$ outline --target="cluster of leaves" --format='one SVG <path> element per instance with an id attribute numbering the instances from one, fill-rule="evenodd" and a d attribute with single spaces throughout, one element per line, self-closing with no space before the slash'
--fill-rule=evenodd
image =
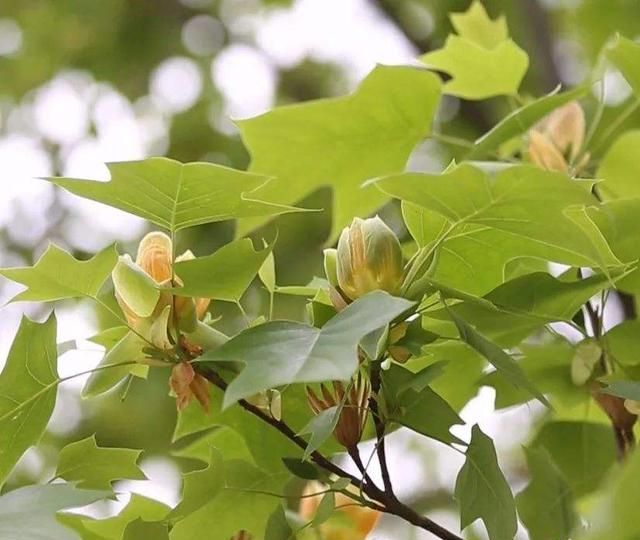
<path id="1" fill-rule="evenodd" d="M 401 426 L 466 454 L 454 489 L 462 530 L 479 518 L 492 540 L 512 540 L 521 521 L 532 540 L 579 538 L 622 540 L 634 536 L 639 520 L 631 505 L 638 488 L 631 478 L 640 463 L 633 454 L 623 472 L 609 478 L 618 454 L 629 455 L 640 394 L 637 320 L 628 320 L 605 333 L 602 322 L 606 300 L 619 294 L 632 301 L 639 290 L 640 189 L 636 184 L 638 131 L 626 132 L 616 138 L 600 161 L 588 159 L 599 116 L 595 113 L 585 139 L 573 133 L 570 147 L 544 147 L 526 150 L 527 134 L 556 109 L 585 97 L 599 75 L 576 89 L 524 100 L 517 92 L 528 65 L 528 55 L 510 39 L 504 19 L 491 20 L 478 2 L 468 12 L 452 16 L 455 32 L 440 49 L 421 57 L 426 67 L 377 66 L 351 96 L 283 107 L 238 124 L 253 161 L 248 173 L 208 163 L 182 164 L 164 157 L 110 165 L 110 183 L 56 177 L 50 181 L 70 192 L 140 216 L 168 232 L 171 240 L 184 228 L 217 221 L 238 220 L 238 239 L 212 254 L 174 263 L 170 283 L 156 283 L 110 246 L 84 262 L 52 244 L 33 267 L 0 269 L 0 274 L 27 287 L 13 300 L 49 302 L 83 297 L 112 312 L 122 323 L 91 338 L 108 351 L 82 391 L 87 399 L 109 391 L 131 376 L 145 377 L 150 367 L 169 371 L 187 362 L 193 369 L 182 393 L 198 375 L 213 383 L 197 399 L 211 409 L 207 414 L 194 401 L 180 412 L 173 439 L 183 442 L 176 455 L 201 461 L 205 467 L 184 475 L 183 498 L 175 509 L 135 494 L 119 515 L 103 520 L 61 512 L 113 495 L 112 481 L 143 478 L 136 450 L 99 447 L 93 437 L 72 443 L 61 452 L 53 483 L 14 490 L 0 496 L 0 536 L 10 538 L 185 539 L 205 537 L 213 540 L 294 538 L 333 519 L 336 492 L 378 511 L 393 513 L 444 538 L 456 538 L 398 501 L 386 477 L 384 490 L 375 485 L 360 462 L 357 446 L 345 448 L 362 471 L 357 479 L 332 466 L 328 459 L 345 450 L 330 438 L 341 421 L 350 388 L 332 401 L 322 386 L 326 409 L 315 416 L 306 404 L 308 385 L 365 378 L 372 388 L 365 436 L 377 436 L 378 457 L 384 472 L 384 435 Z M 399 200 L 409 238 L 403 246 L 407 261 L 402 287 L 392 295 L 376 290 L 352 301 L 342 296 L 330 273 L 301 287 L 279 287 L 270 243 L 256 250 L 245 235 L 276 215 L 303 211 L 293 206 L 318 186 L 333 188 L 334 210 L 330 244 L 353 217 L 370 215 L 392 199 Z M 0 486 L 24 453 L 42 437 L 55 405 L 58 384 L 57 356 L 70 345 L 56 343 L 56 320 L 53 314 L 43 324 L 23 319 L 0 379 Z M 515 498 L 498 462 L 493 441 L 475 425 L 468 443 L 453 435 L 450 428 L 464 423 L 457 413 L 482 385 L 495 387 L 497 409 L 537 400 L 547 409 L 537 435 L 525 449 L 529 481 Z M 437 174 L 404 171 L 411 152 L 426 137 L 441 137 L 430 128 L 442 93 L 472 100 L 507 97 L 515 110 L 477 141 L 456 141 L 468 150 L 464 160 Z M 308 321 L 275 321 L 269 312 L 247 320 L 247 328 L 231 338 L 219 333 L 210 317 L 185 325 L 175 320 L 178 298 L 203 298 L 238 304 L 256 276 L 272 296 L 290 294 L 310 297 Z M 602 59 L 618 68 L 634 90 L 629 111 L 640 104 L 640 46 L 621 37 L 608 44 Z M 313 516 L 290 515 L 302 481 L 321 479 L 328 487 Z M 156 318 L 147 326 L 132 323 L 131 313 L 113 311 L 109 277 L 137 318 Z M 567 170 L 546 170 L 538 155 L 563 151 Z M 593 520 L 577 502 L 598 493 L 604 508 Z M 583 336 L 577 344 L 551 330 L 551 323 L 566 323 Z M 554 278 L 548 263 L 564 264 L 565 272 Z M 170 299 L 162 319 L 155 309 L 167 294 Z M 600 407 L 583 418 L 593 398 Z M 158 341 L 156 320 L 162 320 L 162 339 Z M 444 84 L 434 70 L 451 75 Z M 586 531 L 581 517 L 594 524 Z"/>

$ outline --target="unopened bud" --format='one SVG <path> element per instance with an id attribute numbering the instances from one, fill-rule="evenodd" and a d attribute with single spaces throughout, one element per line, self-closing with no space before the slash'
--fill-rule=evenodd
<path id="1" fill-rule="evenodd" d="M 394 294 L 398 293 L 403 279 L 403 270 L 401 246 L 397 238 L 393 232 L 378 216 L 364 220 L 355 217 L 350 227 L 343 230 L 338 243 L 337 254 L 337 278 L 341 291 L 352 300 L 356 299 L 374 290 L 381 290 Z"/>
<path id="2" fill-rule="evenodd" d="M 338 287 L 337 260 L 337 249 L 325 249 L 323 253 L 324 253 L 324 267 L 326 278 L 330 285 L 334 287 Z"/>
<path id="3" fill-rule="evenodd" d="M 174 366 L 169 381 L 171 393 L 176 399 L 176 404 L 178 411 L 184 410 L 195 396 L 196 398 L 206 412 L 208 412 L 210 403 L 208 382 L 201 375 L 196 374 L 192 366 L 189 362 L 180 362 Z"/>
<path id="4" fill-rule="evenodd" d="M 584 141 L 586 127 L 584 112 L 578 102 L 573 101 L 553 111 L 548 118 L 545 127 L 545 132 L 561 153 L 566 156 L 572 161 L 574 161 L 581 149 Z"/>
<path id="5" fill-rule="evenodd" d="M 361 440 L 368 414 L 368 404 L 370 389 L 368 381 L 359 374 L 346 390 L 342 382 L 334 381 L 332 391 L 324 384 L 320 386 L 321 398 L 309 387 L 307 387 L 307 399 L 312 410 L 316 414 L 336 406 L 341 407 L 340 414 L 334 430 L 334 436 L 339 443 L 347 449 L 354 449 Z"/>
<path id="6" fill-rule="evenodd" d="M 586 127 L 584 112 L 578 102 L 574 101 L 556 109 L 544 120 L 529 133 L 529 153 L 531 161 L 540 167 L 548 170 L 567 173 L 572 168 L 574 173 L 578 172 L 585 166 L 589 159 L 588 153 L 583 156 L 581 160 L 576 162 L 584 143 Z"/>

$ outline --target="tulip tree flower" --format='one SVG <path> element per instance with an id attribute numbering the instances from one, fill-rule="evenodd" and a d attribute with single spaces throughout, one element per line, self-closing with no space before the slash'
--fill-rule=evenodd
<path id="1" fill-rule="evenodd" d="M 585 137 L 586 130 L 584 113 L 580 105 L 574 101 L 556 109 L 544 120 L 529 132 L 529 145 L 528 150 L 531 161 L 538 166 L 547 170 L 566 173 L 572 170 L 577 173 L 585 166 L 589 159 L 590 154 L 586 153 L 579 159 Z"/>
<path id="2" fill-rule="evenodd" d="M 352 301 L 374 290 L 382 290 L 394 295 L 399 292 L 403 277 L 403 267 L 401 246 L 393 231 L 377 216 L 366 220 L 355 217 L 350 227 L 343 229 L 339 239 L 336 256 L 336 276 L 340 291 Z"/>

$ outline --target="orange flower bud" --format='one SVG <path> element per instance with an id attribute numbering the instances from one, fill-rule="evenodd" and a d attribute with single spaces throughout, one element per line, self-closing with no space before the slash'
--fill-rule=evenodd
<path id="1" fill-rule="evenodd" d="M 150 232 L 140 242 L 136 259 L 136 264 L 159 284 L 164 283 L 171 279 L 172 275 L 172 244 L 171 239 L 166 234 L 159 232 Z"/>
<path id="2" fill-rule="evenodd" d="M 323 398 L 319 398 L 311 388 L 307 386 L 307 398 L 312 411 L 316 414 L 332 407 L 342 405 L 340 415 L 334 431 L 334 436 L 341 445 L 348 449 L 355 448 L 361 440 L 368 414 L 368 401 L 370 393 L 369 382 L 359 374 L 351 383 L 350 387 L 347 391 L 342 382 L 333 381 L 333 393 L 323 383 L 320 388 Z"/>
<path id="3" fill-rule="evenodd" d="M 176 398 L 176 405 L 179 412 L 185 409 L 194 397 L 196 398 L 206 412 L 208 412 L 210 403 L 209 394 L 208 381 L 194 371 L 192 365 L 188 362 L 180 362 L 173 367 L 169 383 L 171 392 Z"/>

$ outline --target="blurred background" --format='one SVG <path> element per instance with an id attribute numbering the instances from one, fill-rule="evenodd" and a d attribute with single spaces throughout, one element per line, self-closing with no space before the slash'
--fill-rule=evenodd
<path id="1" fill-rule="evenodd" d="M 163 155 L 183 161 L 203 160 L 245 169 L 250 161 L 232 120 L 260 114 L 273 106 L 342 94 L 351 91 L 376 63 L 412 63 L 418 54 L 440 46 L 450 31 L 448 13 L 467 9 L 469 0 L 294 0 L 1 0 L 0 11 L 0 267 L 32 265 L 51 241 L 83 258 L 116 240 L 122 251 L 135 252 L 136 243 L 149 227 L 142 219 L 67 194 L 36 178 L 57 175 L 108 180 L 104 163 Z M 87 404 L 80 401 L 81 378 L 62 385 L 50 429 L 40 446 L 26 454 L 8 487 L 49 479 L 57 451 L 67 443 L 96 432 L 99 444 L 145 449 L 142 465 L 150 480 L 120 486 L 175 505 L 180 489 L 179 463 L 170 456 L 175 404 L 167 395 L 166 374 L 157 374 L 149 384 L 133 383 L 124 401 L 119 391 Z M 631 38 L 640 37 L 640 3 L 636 0 L 485 0 L 491 15 L 506 14 L 513 39 L 530 54 L 531 64 L 522 93 L 540 96 L 560 83 L 571 86 L 581 82 L 596 63 L 600 48 L 615 30 Z M 391 468 L 402 494 L 435 511 L 435 516 L 457 528 L 449 491 L 463 459 L 460 455 L 400 431 L 393 435 Z M 275 226 L 280 231 L 275 253 L 279 285 L 302 283 L 321 273 L 322 251 L 330 226 L 331 192 L 320 189 L 302 204 L 327 209 L 323 213 L 285 216 L 255 236 L 272 237 Z M 463 419 L 480 424 L 496 441 L 502 464 L 516 485 L 521 468 L 518 446 L 527 440 L 538 413 L 535 407 L 521 407 L 498 414 L 493 412 L 493 391 L 484 387 L 462 412 Z M 101 357 L 101 348 L 84 340 L 111 322 L 87 303 L 67 302 L 59 310 L 59 342 L 77 339 L 80 350 L 68 352 L 59 361 L 62 376 L 92 368 Z M 475 139 L 507 112 L 495 102 L 470 103 L 446 97 L 437 116 L 438 129 L 453 135 Z M 181 235 L 179 250 L 190 248 L 205 255 L 234 236 L 231 223 L 193 228 Z M 41 319 L 51 307 L 21 304 L 0 309 L 0 363 L 2 367 L 22 313 Z M 449 148 L 427 140 L 415 151 L 410 167 L 439 171 L 454 155 Z M 630 90 L 617 72 L 605 73 L 605 116 L 616 114 Z M 223 328 L 232 332 L 240 322 L 236 307 L 217 303 L 211 309 Z M 281 296 L 276 306 L 277 317 L 303 318 L 303 303 Z M 426 538 L 385 520 L 375 538 Z M 266 296 L 256 283 L 243 300 L 249 312 L 261 312 Z M 396 206 L 383 209 L 385 219 L 403 234 Z M 18 286 L 0 281 L 0 305 L 16 293 Z"/>

